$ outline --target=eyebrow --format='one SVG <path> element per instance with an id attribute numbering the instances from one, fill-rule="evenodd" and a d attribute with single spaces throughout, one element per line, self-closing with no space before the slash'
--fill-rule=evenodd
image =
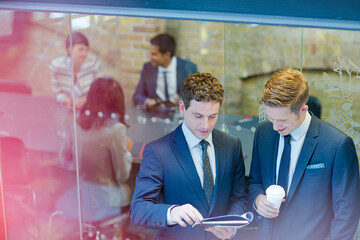
<path id="1" fill-rule="evenodd" d="M 206 115 L 196 112 L 192 112 L 192 114 L 197 115 L 205 116 Z M 218 113 L 214 113 L 207 115 L 210 116 L 217 115 L 220 113 L 216 112 Z"/>

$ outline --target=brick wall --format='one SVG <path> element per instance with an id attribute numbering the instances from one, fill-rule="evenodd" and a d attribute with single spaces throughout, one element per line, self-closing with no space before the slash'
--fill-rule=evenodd
<path id="1" fill-rule="evenodd" d="M 327 102 L 326 93 L 320 80 L 322 71 L 331 72 L 338 56 L 349 56 L 359 67 L 360 43 L 360 32 L 323 29 L 293 28 L 289 27 L 213 22 L 157 19 L 90 15 L 71 15 L 73 28 L 77 29 L 79 20 L 87 22 L 82 30 L 89 38 L 91 47 L 91 54 L 96 56 L 101 60 L 105 73 L 117 79 L 124 86 L 127 101 L 131 101 L 131 97 L 138 82 L 141 69 L 144 62 L 148 61 L 149 39 L 160 32 L 167 32 L 173 35 L 177 41 L 177 55 L 195 62 L 200 72 L 210 72 L 219 78 L 225 86 L 227 112 L 235 114 L 244 114 L 256 111 L 263 83 L 270 73 L 287 66 L 299 68 L 303 61 L 303 69 L 319 69 L 318 75 L 312 74 L 309 78 L 311 89 L 323 102 Z M 48 66 L 52 59 L 66 54 L 64 45 L 65 37 L 70 32 L 68 14 L 55 18 L 49 13 L 33 13 L 31 19 L 26 23 L 23 41 L 15 44 L 2 50 L 3 57 L 0 61 L 2 77 L 30 82 L 35 95 L 52 96 L 49 70 Z M 300 51 L 302 42 L 304 51 Z M 257 76 L 266 76 L 258 80 Z M 325 106 L 325 116 L 328 111 Z"/>

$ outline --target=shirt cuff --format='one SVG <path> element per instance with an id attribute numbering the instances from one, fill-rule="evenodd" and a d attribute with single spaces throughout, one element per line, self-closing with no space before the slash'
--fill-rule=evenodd
<path id="1" fill-rule="evenodd" d="M 253 206 L 254 210 L 258 213 L 257 207 L 256 206 L 254 201 Z"/>
<path id="2" fill-rule="evenodd" d="M 254 210 L 256 211 L 258 215 L 257 216 L 257 220 L 261 220 L 263 217 L 258 211 L 256 206 L 254 201 L 253 206 Z"/>
<path id="3" fill-rule="evenodd" d="M 169 209 L 168 207 L 167 214 L 167 225 L 169 226 L 177 224 L 175 223 L 171 220 L 171 218 L 170 213 L 173 208 L 178 206 L 179 205 L 175 205 L 171 206 Z"/>

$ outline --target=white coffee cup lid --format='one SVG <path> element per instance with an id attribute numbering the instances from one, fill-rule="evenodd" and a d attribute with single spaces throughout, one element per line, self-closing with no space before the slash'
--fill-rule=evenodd
<path id="1" fill-rule="evenodd" d="M 279 185 L 273 185 L 269 186 L 266 190 L 266 194 L 269 195 L 280 195 L 284 196 L 285 194 L 285 192 L 283 188 Z"/>

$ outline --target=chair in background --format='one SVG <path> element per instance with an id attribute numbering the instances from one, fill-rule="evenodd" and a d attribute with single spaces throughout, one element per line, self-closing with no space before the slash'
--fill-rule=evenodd
<path id="1" fill-rule="evenodd" d="M 4 79 L 0 79 L 0 92 L 8 92 L 26 94 L 32 94 L 32 90 L 30 84 L 26 82 L 13 80 Z"/>
<path id="2" fill-rule="evenodd" d="M 321 104 L 320 100 L 317 97 L 311 96 L 310 95 L 308 101 L 306 105 L 308 105 L 310 111 L 317 116 L 320 120 L 321 118 Z"/>
<path id="3" fill-rule="evenodd" d="M 21 139 L 5 136 L 0 136 L 0 153 L 1 187 L 1 197 L 3 210 L 3 214 L 2 218 L 5 217 L 5 226 L 6 233 L 9 239 L 23 239 L 29 237 L 29 233 L 27 232 L 26 219 L 32 219 L 28 222 L 36 223 L 36 203 L 35 192 L 32 187 L 28 173 L 25 150 L 24 144 Z M 20 229 L 17 227 L 22 226 Z"/>

